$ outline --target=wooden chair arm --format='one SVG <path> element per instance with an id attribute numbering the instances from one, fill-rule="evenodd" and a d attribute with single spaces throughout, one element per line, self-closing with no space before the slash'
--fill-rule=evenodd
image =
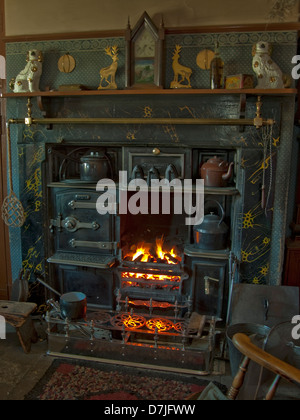
<path id="1" fill-rule="evenodd" d="M 244 355 L 256 363 L 260 365 L 287 380 L 291 382 L 295 382 L 300 384 L 300 370 L 277 358 L 271 355 L 254 345 L 251 341 L 250 337 L 244 334 L 239 333 L 239 334 L 234 335 L 233 340 L 234 346 Z"/>

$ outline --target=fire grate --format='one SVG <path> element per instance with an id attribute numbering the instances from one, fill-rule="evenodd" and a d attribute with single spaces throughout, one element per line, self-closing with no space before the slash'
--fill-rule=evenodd
<path id="1" fill-rule="evenodd" d="M 166 302 L 175 302 L 175 300 L 183 300 L 183 284 L 189 277 L 181 268 L 179 264 L 175 266 L 167 266 L 160 264 L 143 263 L 127 262 L 123 262 L 118 269 L 120 278 L 120 289 L 121 295 L 123 295 L 135 298 L 148 299 L 152 298 L 154 299 L 163 300 Z"/>

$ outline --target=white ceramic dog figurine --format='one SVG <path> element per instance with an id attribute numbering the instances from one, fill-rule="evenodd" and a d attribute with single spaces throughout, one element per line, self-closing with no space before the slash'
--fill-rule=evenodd
<path id="1" fill-rule="evenodd" d="M 14 93 L 29 92 L 36 92 L 40 90 L 39 87 L 40 80 L 42 73 L 42 66 L 43 56 L 41 51 L 35 50 L 29 50 L 27 56 L 27 64 L 25 68 L 20 72 L 16 78 L 14 85 Z"/>
<path id="2" fill-rule="evenodd" d="M 284 88 L 284 79 L 283 74 L 278 65 L 273 61 L 271 57 L 272 47 L 268 42 L 261 41 L 254 45 L 253 50 L 253 69 L 257 76 L 258 80 L 258 85 L 255 87 L 258 89 L 280 89 Z"/>

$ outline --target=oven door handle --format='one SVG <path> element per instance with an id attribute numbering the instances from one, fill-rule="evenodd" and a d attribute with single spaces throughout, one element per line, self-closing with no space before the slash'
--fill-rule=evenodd
<path id="1" fill-rule="evenodd" d="M 58 228 L 59 228 L 59 230 L 65 229 L 69 232 L 75 232 L 80 229 L 87 229 L 94 230 L 94 231 L 98 230 L 101 226 L 95 221 L 89 223 L 81 222 L 75 218 L 71 217 L 67 217 L 64 221 L 62 218 L 60 214 L 55 220 L 51 220 L 50 223 L 50 228 L 51 232 L 53 232 L 53 228 L 54 226 Z"/>
<path id="2" fill-rule="evenodd" d="M 68 203 L 68 206 L 73 209 L 92 209 L 96 210 L 96 203 L 94 202 L 79 202 L 75 200 L 73 200 Z"/>
<path id="3" fill-rule="evenodd" d="M 103 250 L 117 250 L 119 246 L 120 245 L 116 242 L 102 242 L 84 241 L 80 241 L 73 239 L 69 241 L 70 246 L 73 248 L 81 247 L 86 248 L 95 248 Z"/>
<path id="4" fill-rule="evenodd" d="M 98 203 L 94 202 L 79 202 L 75 200 L 73 200 L 68 203 L 68 205 L 72 210 L 81 209 L 87 209 L 100 211 L 103 210 L 105 214 L 109 213 L 110 214 L 118 214 L 118 204 L 114 203 L 106 206 L 101 207 L 100 208 Z"/>

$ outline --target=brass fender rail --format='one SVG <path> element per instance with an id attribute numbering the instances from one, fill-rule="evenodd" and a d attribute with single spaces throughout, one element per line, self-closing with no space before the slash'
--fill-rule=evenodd
<path id="1" fill-rule="evenodd" d="M 260 118 L 250 119 L 209 119 L 187 118 L 53 118 L 37 119 L 29 117 L 23 119 L 9 119 L 8 124 L 24 124 L 30 127 L 32 125 L 41 125 L 64 124 L 84 124 L 115 125 L 207 125 L 236 126 L 254 126 L 258 128 L 265 126 L 275 125 L 275 121 L 272 119 L 265 120 Z"/>
<path id="2" fill-rule="evenodd" d="M 185 118 L 103 118 L 47 118 L 37 119 L 32 117 L 32 107 L 31 98 L 28 98 L 27 109 L 27 117 L 24 119 L 10 119 L 7 124 L 24 124 L 28 126 L 39 124 L 43 125 L 64 124 L 83 124 L 116 125 L 203 125 L 242 126 L 255 126 L 257 129 L 263 126 L 270 126 L 275 124 L 274 119 L 263 119 L 261 116 L 262 101 L 259 95 L 256 105 L 256 117 L 253 119 L 243 119 L 245 118 L 233 119 Z"/>

